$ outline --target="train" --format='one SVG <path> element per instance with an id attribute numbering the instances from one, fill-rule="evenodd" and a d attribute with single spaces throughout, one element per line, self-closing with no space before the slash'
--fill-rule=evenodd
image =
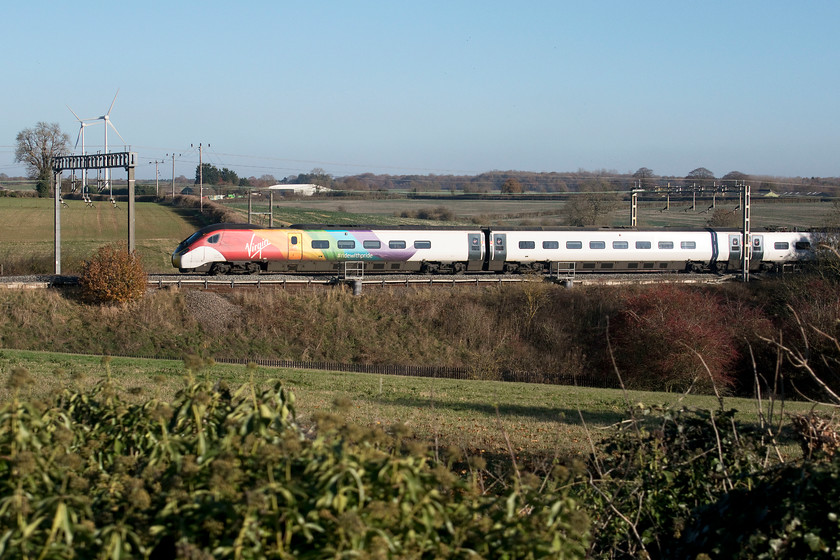
<path id="1" fill-rule="evenodd" d="M 602 273 L 659 272 L 709 272 L 724 273 L 742 270 L 743 234 L 735 229 L 677 229 L 509 227 L 341 226 L 303 224 L 274 228 L 250 224 L 216 224 L 202 228 L 180 243 L 172 254 L 172 265 L 180 271 L 214 274 L 257 274 L 263 272 L 309 273 L 338 273 L 345 263 L 363 263 L 364 273 L 550 273 L 556 270 Z M 767 231 L 749 235 L 749 270 L 757 272 L 796 266 L 815 259 L 819 233 L 805 232 Z"/>

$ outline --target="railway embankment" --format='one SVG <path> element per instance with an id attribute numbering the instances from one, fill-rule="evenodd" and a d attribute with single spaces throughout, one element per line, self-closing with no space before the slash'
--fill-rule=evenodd
<path id="1" fill-rule="evenodd" d="M 777 371 L 778 335 L 789 345 L 804 345 L 804 331 L 810 352 L 836 352 L 831 342 L 812 328 L 834 337 L 840 317 L 840 291 L 836 283 L 817 277 L 803 275 L 748 284 L 698 285 L 583 285 L 571 290 L 547 282 L 496 283 L 480 286 L 451 285 L 445 288 L 409 284 L 396 289 L 366 289 L 360 298 L 346 288 L 288 290 L 275 286 L 241 290 L 170 285 L 148 291 L 140 301 L 120 306 L 92 305 L 84 302 L 69 282 L 65 289 L 0 289 L 0 348 L 174 358 L 192 354 L 224 360 L 289 360 L 299 362 L 450 368 L 474 379 L 515 379 L 546 383 L 567 383 L 599 376 L 613 378 L 617 366 L 629 387 L 681 391 L 690 386 L 710 392 L 712 379 L 722 391 L 750 394 L 756 373 L 771 379 L 777 372 L 800 380 L 797 389 L 807 389 L 809 382 L 802 372 L 784 363 Z"/>

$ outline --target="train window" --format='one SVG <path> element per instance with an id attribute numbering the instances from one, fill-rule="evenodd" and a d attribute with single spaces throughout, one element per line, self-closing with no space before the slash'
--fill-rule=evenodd
<path id="1" fill-rule="evenodd" d="M 417 249 L 430 249 L 431 247 L 431 242 L 429 241 L 415 241 L 414 244 L 414 248 Z"/>
<path id="2" fill-rule="evenodd" d="M 292 237 L 291 235 L 290 241 L 291 245 L 297 245 L 298 243 L 298 236 L 294 235 Z"/>
<path id="3" fill-rule="evenodd" d="M 613 241 L 612 244 L 612 248 L 615 249 L 628 249 L 630 244 L 626 241 Z"/>
<path id="4" fill-rule="evenodd" d="M 811 245 L 810 242 L 806 241 L 799 241 L 795 243 L 795 249 L 798 250 L 803 251 L 807 251 L 811 249 Z"/>
<path id="5" fill-rule="evenodd" d="M 312 249 L 325 249 L 329 248 L 330 244 L 331 243 L 327 240 L 312 240 L 311 245 Z"/>
<path id="6" fill-rule="evenodd" d="M 519 248 L 522 249 L 534 249 L 535 247 L 535 242 L 533 241 L 520 241 L 519 244 Z"/>
<path id="7" fill-rule="evenodd" d="M 341 240 L 337 241 L 337 247 L 340 249 L 354 249 L 355 247 L 355 241 L 353 240 Z"/>
<path id="8" fill-rule="evenodd" d="M 671 241 L 661 241 L 659 242 L 658 243 L 658 248 L 661 249 L 673 249 L 675 244 Z"/>
<path id="9" fill-rule="evenodd" d="M 696 249 L 696 242 L 692 241 L 682 241 L 680 244 L 681 249 L 687 249 L 692 250 Z"/>
<path id="10" fill-rule="evenodd" d="M 216 234 L 214 235 L 209 237 L 207 241 L 207 242 L 211 244 L 215 244 L 219 242 L 220 238 L 220 234 Z"/>
<path id="11" fill-rule="evenodd" d="M 652 246 L 650 241 L 636 241 L 635 246 L 636 249 L 651 249 Z"/>
<path id="12" fill-rule="evenodd" d="M 363 241 L 363 247 L 366 249 L 379 249 L 381 246 L 381 242 L 377 240 L 367 240 Z"/>
<path id="13" fill-rule="evenodd" d="M 582 249 L 582 245 L 583 246 L 581 241 L 567 241 L 566 244 L 566 248 L 569 249 Z"/>
<path id="14" fill-rule="evenodd" d="M 559 249 L 559 242 L 557 241 L 543 241 L 542 244 L 543 249 Z"/>
<path id="15" fill-rule="evenodd" d="M 779 250 L 789 250 L 789 243 L 787 242 L 775 242 L 774 245 L 774 249 Z"/>
<path id="16" fill-rule="evenodd" d="M 406 242 L 404 241 L 399 240 L 397 241 L 389 241 L 389 248 L 392 249 L 405 249 L 406 247 Z"/>
<path id="17" fill-rule="evenodd" d="M 603 241 L 590 241 L 589 244 L 589 248 L 592 249 L 605 249 L 606 245 L 607 244 Z"/>

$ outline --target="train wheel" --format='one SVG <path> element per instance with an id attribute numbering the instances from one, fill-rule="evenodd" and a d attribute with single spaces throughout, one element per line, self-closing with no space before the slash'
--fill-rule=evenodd
<path id="1" fill-rule="evenodd" d="M 228 263 L 214 263 L 211 267 L 209 271 L 209 275 L 224 275 L 229 273 L 231 269 L 231 265 Z"/>

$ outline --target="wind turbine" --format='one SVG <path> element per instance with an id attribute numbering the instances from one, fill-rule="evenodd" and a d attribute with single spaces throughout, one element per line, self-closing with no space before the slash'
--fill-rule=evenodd
<path id="1" fill-rule="evenodd" d="M 85 127 L 93 125 L 98 119 L 93 118 L 85 119 L 80 118 L 68 105 L 68 108 L 80 124 L 80 128 L 74 148 L 74 152 L 78 147 L 80 140 L 81 142 L 81 154 L 86 156 L 85 147 L 85 135 L 84 131 Z M 82 175 L 82 191 L 83 197 L 87 197 L 87 171 L 85 168 Z"/>
<path id="2" fill-rule="evenodd" d="M 110 113 L 115 103 L 119 90 L 118 89 L 112 102 L 107 112 L 103 115 L 94 120 L 102 120 L 104 123 L 104 146 L 103 153 L 108 154 L 108 127 L 110 126 L 123 142 L 125 145 L 125 141 L 120 134 L 113 123 L 110 119 Z M 104 173 L 105 177 L 105 182 L 104 188 L 108 188 L 113 202 L 113 197 L 111 192 L 110 169 L 106 168 Z"/>

